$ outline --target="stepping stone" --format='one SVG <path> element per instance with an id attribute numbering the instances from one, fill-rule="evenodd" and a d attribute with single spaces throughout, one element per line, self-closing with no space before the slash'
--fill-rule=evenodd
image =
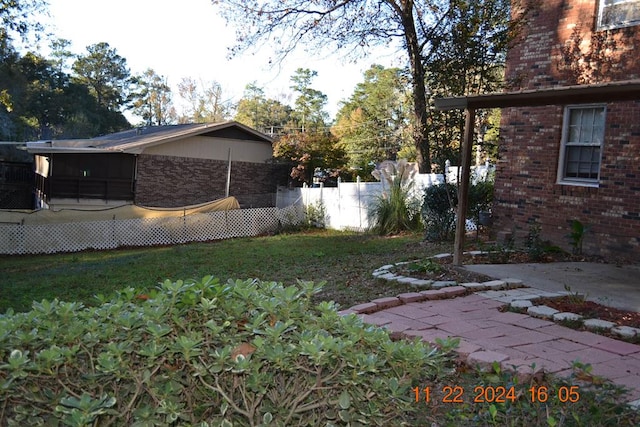
<path id="1" fill-rule="evenodd" d="M 421 288 L 426 288 L 431 287 L 431 286 L 433 282 L 434 281 L 430 280 L 416 279 L 414 282 L 410 283 L 411 286 Z"/>
<path id="2" fill-rule="evenodd" d="M 506 287 L 506 283 L 504 281 L 500 280 L 492 280 L 494 281 L 483 282 L 483 285 L 488 289 L 494 290 L 503 289 Z"/>
<path id="3" fill-rule="evenodd" d="M 475 282 L 471 282 L 469 283 L 461 283 L 460 285 L 472 291 L 481 291 L 486 289 L 486 288 L 483 284 Z"/>
<path id="4" fill-rule="evenodd" d="M 573 313 L 569 312 L 560 312 L 562 313 L 557 313 L 552 316 L 554 321 L 577 321 L 582 320 L 583 316 Z"/>
<path id="5" fill-rule="evenodd" d="M 398 276 L 395 280 L 396 281 L 399 283 L 406 284 L 410 284 L 419 279 L 417 279 L 409 277 Z"/>
<path id="6" fill-rule="evenodd" d="M 376 304 L 369 302 L 371 303 L 365 303 L 354 306 L 349 309 L 357 313 L 362 314 L 367 314 L 372 313 L 376 311 L 378 311 L 378 307 Z"/>
<path id="7" fill-rule="evenodd" d="M 506 279 L 502 279 L 509 288 L 516 288 L 524 286 L 524 284 L 522 280 L 513 278 L 504 278 Z"/>
<path id="8" fill-rule="evenodd" d="M 374 277 L 378 277 L 391 273 L 387 270 L 377 270 L 372 273 L 372 274 Z"/>
<path id="9" fill-rule="evenodd" d="M 544 305 L 539 306 L 532 306 L 527 309 L 527 313 L 534 317 L 542 318 L 544 319 L 551 318 L 555 314 L 559 312 L 559 311 Z"/>
<path id="10" fill-rule="evenodd" d="M 397 306 L 402 305 L 402 301 L 399 299 L 395 297 L 382 297 L 384 298 L 380 298 L 372 300 L 371 302 L 381 309 L 396 307 Z"/>
<path id="11" fill-rule="evenodd" d="M 584 322 L 584 326 L 589 329 L 610 329 L 617 326 L 615 323 L 598 319 L 589 319 Z"/>
<path id="12" fill-rule="evenodd" d="M 450 286 L 456 286 L 457 284 L 457 282 L 453 281 L 435 281 L 437 282 L 433 282 L 431 285 L 432 288 L 437 289 Z"/>
<path id="13" fill-rule="evenodd" d="M 487 252 L 485 252 L 478 250 L 473 250 L 475 251 L 471 251 L 464 253 L 471 256 L 476 256 L 480 255 L 487 254 Z"/>
<path id="14" fill-rule="evenodd" d="M 515 309 L 527 309 L 532 306 L 532 302 L 526 299 L 517 299 L 519 300 L 515 300 L 510 303 L 510 306 Z"/>
<path id="15" fill-rule="evenodd" d="M 431 258 L 437 259 L 440 259 L 449 257 L 453 256 L 449 253 L 443 253 L 435 255 Z"/>
<path id="16" fill-rule="evenodd" d="M 611 331 L 616 334 L 622 337 L 627 338 L 632 338 L 638 335 L 640 335 L 640 329 L 627 326 L 619 326 L 611 328 Z"/>
<path id="17" fill-rule="evenodd" d="M 452 287 L 448 287 L 442 288 L 443 293 L 445 294 L 447 298 L 451 298 L 452 297 L 466 294 L 467 289 L 461 286 L 450 286 Z"/>
<path id="18" fill-rule="evenodd" d="M 379 279 L 392 280 L 399 276 L 394 275 L 396 274 L 389 273 L 388 273 L 378 276 Z"/>
<path id="19" fill-rule="evenodd" d="M 412 302 L 417 302 L 426 300 L 428 298 L 424 295 L 416 292 L 412 292 L 410 293 L 406 293 L 400 294 L 396 297 L 399 299 L 404 303 L 406 304 Z"/>

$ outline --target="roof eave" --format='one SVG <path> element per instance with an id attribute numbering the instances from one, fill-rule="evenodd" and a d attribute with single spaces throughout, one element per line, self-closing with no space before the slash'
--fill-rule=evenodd
<path id="1" fill-rule="evenodd" d="M 576 103 L 585 103 L 606 102 L 640 100 L 640 80 L 631 80 L 601 84 L 568 86 L 509 92 L 442 98 L 435 99 L 436 110 L 497 108 L 554 105 L 564 105 Z"/>

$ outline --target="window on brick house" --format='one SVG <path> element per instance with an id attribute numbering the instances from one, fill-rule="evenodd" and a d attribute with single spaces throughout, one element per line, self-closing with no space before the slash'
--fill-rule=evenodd
<path id="1" fill-rule="evenodd" d="M 640 0 L 599 0 L 598 21 L 598 29 L 607 29 L 630 26 L 636 25 L 640 25 Z"/>
<path id="2" fill-rule="evenodd" d="M 565 108 L 558 178 L 559 183 L 573 185 L 598 186 L 602 149 L 603 145 L 606 105 L 590 105 L 588 106 L 569 106 Z"/>

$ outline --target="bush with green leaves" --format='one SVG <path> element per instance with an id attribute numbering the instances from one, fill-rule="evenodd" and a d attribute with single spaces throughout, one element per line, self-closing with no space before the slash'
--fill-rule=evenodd
<path id="1" fill-rule="evenodd" d="M 140 294 L 132 288 L 124 289 L 111 298 L 99 297 L 100 303 L 96 308 L 56 300 L 34 303 L 31 312 L 0 315 L 0 425 L 124 425 L 131 426 L 192 425 L 208 426 L 379 425 L 398 424 L 415 409 L 411 402 L 411 379 L 429 372 L 437 376 L 448 358 L 441 352 L 418 341 L 392 341 L 386 330 L 364 324 L 356 315 L 340 316 L 332 302 L 312 305 L 310 297 L 322 287 L 307 281 L 291 286 L 255 280 L 221 282 L 211 276 L 195 281 L 166 281 L 149 294 Z"/>
<path id="2" fill-rule="evenodd" d="M 489 180 L 481 180 L 471 184 L 469 188 L 468 201 L 468 209 L 469 219 L 473 220 L 476 224 L 479 222 L 480 212 L 488 211 L 492 208 L 494 189 L 494 181 L 487 179 Z"/>
<path id="3" fill-rule="evenodd" d="M 422 207 L 422 217 L 425 230 L 425 238 L 429 241 L 438 241 L 447 240 L 451 238 L 455 230 L 457 198 L 457 187 L 453 184 L 447 182 L 442 184 L 429 186 L 425 189 Z"/>
<path id="4" fill-rule="evenodd" d="M 451 182 L 427 187 L 424 193 L 422 208 L 422 217 L 425 230 L 425 238 L 430 241 L 440 241 L 452 238 L 456 225 L 456 212 L 458 201 L 458 187 Z M 490 180 L 482 180 L 469 185 L 467 217 L 477 224 L 479 220 L 480 212 L 489 210 L 492 206 L 494 183 Z"/>

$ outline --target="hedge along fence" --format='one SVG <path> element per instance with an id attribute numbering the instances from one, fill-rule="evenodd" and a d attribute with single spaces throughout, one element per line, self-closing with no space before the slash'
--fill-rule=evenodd
<path id="1" fill-rule="evenodd" d="M 254 236 L 276 231 L 281 227 L 299 224 L 305 219 L 302 207 L 291 206 L 281 209 L 273 207 L 268 208 L 240 209 L 184 215 L 175 217 L 120 219 L 97 221 L 39 224 L 11 223 L 0 223 L 0 253 L 13 255 L 70 252 L 92 249 L 102 250 L 133 246 L 145 246 L 179 244 L 191 242 Z"/>

